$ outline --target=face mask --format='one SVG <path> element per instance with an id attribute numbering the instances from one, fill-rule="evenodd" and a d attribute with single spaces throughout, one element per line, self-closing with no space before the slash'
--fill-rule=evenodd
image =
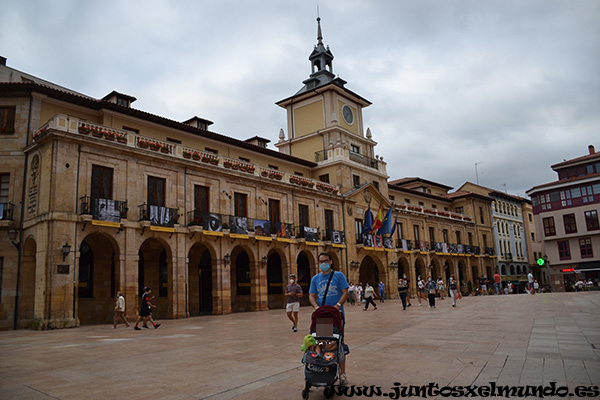
<path id="1" fill-rule="evenodd" d="M 403 275 L 403 278 L 406 279 L 406 275 Z"/>
<path id="2" fill-rule="evenodd" d="M 330 269 L 330 265 L 327 263 L 321 263 L 320 266 L 321 271 L 325 272 L 329 270 Z"/>
<path id="3" fill-rule="evenodd" d="M 295 282 L 293 281 L 295 280 L 291 279 L 289 280 L 290 284 L 293 284 Z"/>
<path id="4" fill-rule="evenodd" d="M 429 278 L 428 277 L 428 281 L 431 281 L 433 279 Z"/>

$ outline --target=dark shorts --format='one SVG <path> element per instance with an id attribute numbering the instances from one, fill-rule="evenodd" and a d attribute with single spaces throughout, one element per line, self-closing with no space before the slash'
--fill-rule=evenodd
<path id="1" fill-rule="evenodd" d="M 151 312 L 149 308 L 145 308 L 145 307 L 140 309 L 140 316 L 147 316 L 151 315 Z"/>

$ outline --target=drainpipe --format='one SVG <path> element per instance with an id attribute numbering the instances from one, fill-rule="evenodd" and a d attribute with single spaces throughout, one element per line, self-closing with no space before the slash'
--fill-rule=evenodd
<path id="1" fill-rule="evenodd" d="M 345 198 L 343 198 L 343 202 L 342 213 L 343 219 L 342 217 L 344 231 L 346 240 L 345 253 L 346 263 L 345 261 L 346 271 L 346 277 L 349 278 L 349 274 L 348 255 L 348 238 L 346 234 L 346 222 L 345 213 L 346 205 Z"/>
<path id="2" fill-rule="evenodd" d="M 23 224 L 25 204 L 27 171 L 28 167 L 28 153 L 25 153 L 25 157 L 23 173 L 21 201 L 21 209 L 19 225 L 19 238 L 18 247 L 17 272 L 16 281 L 14 314 L 13 329 L 16 330 L 18 323 L 18 307 L 20 274 L 22 254 L 23 236 Z M 33 96 L 31 91 L 30 93 L 27 128 L 26 135 L 26 146 L 28 148 L 31 123 Z"/>

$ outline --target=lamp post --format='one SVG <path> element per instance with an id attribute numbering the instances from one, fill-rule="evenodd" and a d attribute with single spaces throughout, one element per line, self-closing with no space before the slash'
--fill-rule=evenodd
<path id="1" fill-rule="evenodd" d="M 70 252 L 71 250 L 71 245 L 70 245 L 67 243 L 65 243 L 62 247 L 63 263 Z"/>

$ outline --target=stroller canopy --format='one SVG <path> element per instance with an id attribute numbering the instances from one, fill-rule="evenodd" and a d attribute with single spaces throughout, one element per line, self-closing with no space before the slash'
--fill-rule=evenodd
<path id="1" fill-rule="evenodd" d="M 332 306 L 320 306 L 320 307 L 312 313 L 311 320 L 310 332 L 312 333 L 316 331 L 317 320 L 326 319 L 330 319 L 333 323 L 334 331 L 336 327 L 340 333 L 343 333 L 343 329 L 342 318 L 341 312 L 336 308 Z"/>

